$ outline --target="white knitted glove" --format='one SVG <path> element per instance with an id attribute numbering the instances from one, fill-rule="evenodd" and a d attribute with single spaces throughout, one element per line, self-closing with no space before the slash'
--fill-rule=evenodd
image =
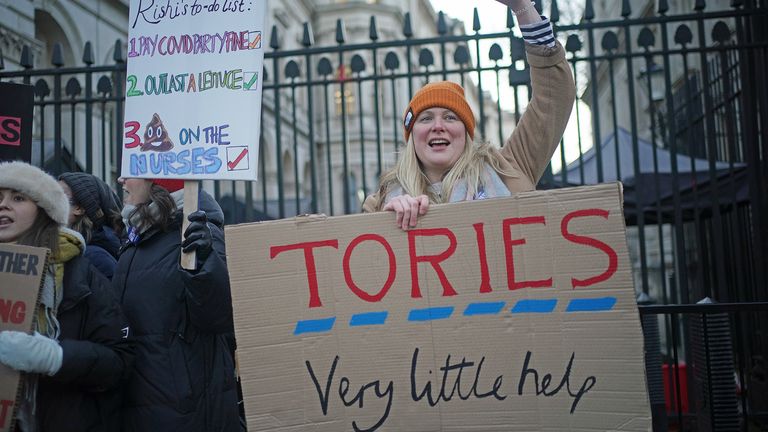
<path id="1" fill-rule="evenodd" d="M 42 335 L 36 332 L 32 335 L 16 331 L 1 331 L 0 336 L 0 362 L 18 371 L 37 373 L 44 373 L 50 376 L 54 375 L 62 367 L 63 350 L 57 341 Z"/>

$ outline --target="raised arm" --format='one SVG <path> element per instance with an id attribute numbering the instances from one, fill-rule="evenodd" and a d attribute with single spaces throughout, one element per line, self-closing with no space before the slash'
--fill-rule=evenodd
<path id="1" fill-rule="evenodd" d="M 534 186 L 542 175 L 561 139 L 570 116 L 575 98 L 575 87 L 571 70 L 567 62 L 564 49 L 554 38 L 549 20 L 538 15 L 530 0 L 496 0 L 511 7 L 515 11 L 521 11 L 517 16 L 524 39 L 528 62 L 531 68 L 531 77 L 532 97 L 520 121 L 502 149 L 501 154 L 513 167 L 526 175 Z"/>

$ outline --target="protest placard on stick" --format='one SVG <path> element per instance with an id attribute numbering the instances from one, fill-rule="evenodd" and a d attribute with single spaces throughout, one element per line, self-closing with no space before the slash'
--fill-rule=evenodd
<path id="1" fill-rule="evenodd" d="M 193 2 L 156 2 L 130 0 L 126 101 L 121 152 L 121 176 L 127 178 L 169 178 L 193 181 L 206 180 L 257 180 L 264 55 L 262 40 L 266 10 L 266 0 L 197 0 Z M 185 205 L 185 209 L 197 210 L 197 206 Z M 195 263 L 185 253 L 183 259 Z"/>

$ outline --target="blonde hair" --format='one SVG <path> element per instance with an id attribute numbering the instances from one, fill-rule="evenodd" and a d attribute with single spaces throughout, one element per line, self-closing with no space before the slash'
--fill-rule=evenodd
<path id="1" fill-rule="evenodd" d="M 88 244 L 91 240 L 93 231 L 95 225 L 92 220 L 88 217 L 86 213 L 80 214 L 82 215 L 77 215 L 75 220 L 70 226 L 70 228 L 80 233 Z"/>
<path id="2" fill-rule="evenodd" d="M 394 168 L 383 175 L 380 180 L 378 210 L 384 206 L 387 195 L 398 187 L 402 188 L 404 193 L 412 196 L 425 195 L 429 198 L 430 203 L 444 203 L 449 201 L 454 188 L 462 181 L 466 181 L 469 195 L 475 195 L 482 182 L 482 177 L 486 163 L 498 172 L 505 174 L 494 155 L 495 149 L 490 143 L 474 143 L 467 132 L 465 136 L 466 144 L 462 153 L 458 159 L 443 177 L 441 192 L 438 196 L 431 188 L 431 184 L 424 171 L 422 165 L 416 154 L 412 134 L 409 138 L 405 149 L 401 152 Z"/>

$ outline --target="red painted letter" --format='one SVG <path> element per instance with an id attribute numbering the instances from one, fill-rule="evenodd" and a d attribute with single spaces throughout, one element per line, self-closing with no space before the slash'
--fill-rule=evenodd
<path id="1" fill-rule="evenodd" d="M 561 231 L 564 238 L 571 242 L 593 247 L 604 252 L 609 257 L 608 267 L 603 273 L 586 279 L 581 279 L 571 278 L 572 288 L 589 286 L 607 280 L 616 272 L 618 260 L 616 252 L 608 245 L 596 239 L 589 237 L 573 234 L 568 231 L 568 225 L 571 219 L 578 217 L 597 216 L 607 219 L 609 214 L 608 210 L 596 209 L 586 209 L 571 212 L 564 217 L 561 223 Z"/>
<path id="2" fill-rule="evenodd" d="M 8 420 L 10 420 L 10 413 L 12 412 L 11 408 L 13 407 L 14 401 L 12 400 L 0 400 L 0 428 L 8 428 L 9 424 Z"/>
<path id="3" fill-rule="evenodd" d="M 13 324 L 19 324 L 23 323 L 25 316 L 26 309 L 26 305 L 24 302 L 18 301 L 13 305 L 10 319 Z"/>
<path id="4" fill-rule="evenodd" d="M 472 226 L 475 229 L 480 263 L 481 277 L 480 293 L 484 293 L 493 292 L 490 283 L 490 278 L 487 260 L 486 248 L 483 223 L 477 223 Z"/>
<path id="5" fill-rule="evenodd" d="M 379 302 L 386 294 L 395 280 L 396 274 L 396 260 L 395 255 L 391 247 L 384 237 L 374 234 L 362 234 L 351 241 L 346 250 L 343 260 L 343 268 L 345 280 L 349 288 L 360 298 L 369 302 Z M 376 241 L 383 245 L 388 255 L 389 261 L 389 275 L 382 289 L 375 295 L 371 295 L 357 286 L 353 280 L 350 269 L 350 262 L 352 251 L 357 245 L 366 240 Z"/>
<path id="6" fill-rule="evenodd" d="M 24 302 L 5 299 L 0 298 L 0 321 L 6 323 L 20 324 L 24 321 L 26 309 L 26 305 Z"/>
<path id="7" fill-rule="evenodd" d="M 270 249 L 270 258 L 273 259 L 279 254 L 285 251 L 302 249 L 304 252 L 304 256 L 310 295 L 309 308 L 322 306 L 319 295 L 315 262 L 312 250 L 317 247 L 324 247 L 329 246 L 338 249 L 338 240 L 323 240 L 325 241 L 308 242 L 278 246 L 272 246 Z"/>
<path id="8" fill-rule="evenodd" d="M 412 281 L 412 298 L 422 298 L 418 279 L 417 264 L 420 262 L 426 262 L 430 263 L 436 272 L 443 288 L 443 296 L 453 296 L 457 294 L 448 280 L 439 264 L 453 254 L 457 246 L 457 241 L 455 236 L 448 228 L 437 228 L 433 229 L 417 229 L 408 231 L 410 264 Z M 448 248 L 440 254 L 419 256 L 416 255 L 416 240 L 417 236 L 424 236 L 429 237 L 441 235 L 447 237 L 450 243 Z"/>
<path id="9" fill-rule="evenodd" d="M 515 280 L 515 269 L 513 251 L 513 246 L 527 244 L 524 238 L 512 240 L 510 225 L 536 224 L 546 224 L 544 216 L 532 216 L 534 217 L 511 218 L 502 220 L 503 236 L 505 247 L 505 254 L 507 266 L 507 277 L 509 290 L 514 290 L 524 288 L 535 288 L 552 287 L 552 278 L 540 280 L 518 281 Z"/>

